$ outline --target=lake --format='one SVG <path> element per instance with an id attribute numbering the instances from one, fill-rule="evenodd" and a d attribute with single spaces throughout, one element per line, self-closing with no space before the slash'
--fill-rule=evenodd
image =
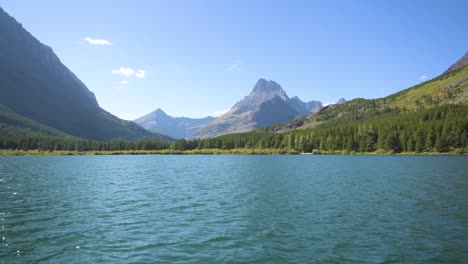
<path id="1" fill-rule="evenodd" d="M 297 263 L 468 263 L 468 156 L 206 156 L 198 155 L 176 156 L 156 156 L 72 156 L 0 157 L 0 263 Z"/>

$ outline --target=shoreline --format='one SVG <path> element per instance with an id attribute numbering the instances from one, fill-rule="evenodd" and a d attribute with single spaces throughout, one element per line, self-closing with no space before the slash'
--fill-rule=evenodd
<path id="1" fill-rule="evenodd" d="M 202 149 L 179 151 L 181 150 L 164 150 L 136 150 L 114 151 L 52 151 L 30 150 L 0 150 L 0 156 L 83 156 L 106 155 L 301 155 L 305 156 L 336 155 L 356 155 L 405 156 L 466 156 L 468 153 L 444 152 L 423 152 L 419 153 L 413 152 L 392 153 L 390 152 L 370 152 L 360 153 L 356 152 L 346 153 L 341 151 L 327 152 L 323 152 L 319 154 L 309 153 L 302 153 L 290 150 L 266 149 L 261 150 L 255 149 L 233 149 L 229 150 L 215 149 Z"/>

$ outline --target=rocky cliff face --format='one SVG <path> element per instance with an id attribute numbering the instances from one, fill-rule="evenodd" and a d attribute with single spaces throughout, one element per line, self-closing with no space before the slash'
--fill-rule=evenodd
<path id="1" fill-rule="evenodd" d="M 324 106 L 322 104 L 320 101 L 314 101 L 304 102 L 296 96 L 291 98 L 287 101 L 288 105 L 300 114 L 305 116 L 318 109 Z"/>
<path id="2" fill-rule="evenodd" d="M 200 128 L 193 136 L 203 138 L 212 137 L 224 134 L 233 133 L 244 132 L 288 121 L 300 116 L 308 114 L 322 105 L 319 101 L 303 102 L 297 97 L 289 98 L 286 93 L 279 84 L 273 81 L 268 81 L 264 79 L 260 79 L 255 85 L 251 93 L 232 107 L 229 111 L 217 119 L 207 125 Z"/>
<path id="3" fill-rule="evenodd" d="M 38 122 L 67 133 L 74 136 L 91 139 L 108 140 L 114 139 L 125 140 L 132 140 L 148 138 L 165 138 L 155 135 L 131 122 L 122 120 L 100 108 L 94 95 L 60 60 L 50 47 L 43 44 L 23 28 L 24 27 L 0 8 L 0 103 L 17 113 Z"/>
<path id="4" fill-rule="evenodd" d="M 267 81 L 264 79 L 260 79 L 256 84 L 253 89 L 251 93 L 243 99 L 234 105 L 231 110 L 233 114 L 241 114 L 246 112 L 251 111 L 259 107 L 263 103 L 274 98 L 276 96 L 284 100 L 288 100 L 289 99 L 287 95 L 284 91 L 279 84 L 273 81 Z"/>

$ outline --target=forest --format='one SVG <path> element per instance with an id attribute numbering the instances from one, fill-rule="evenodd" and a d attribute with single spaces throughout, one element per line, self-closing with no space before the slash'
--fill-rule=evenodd
<path id="1" fill-rule="evenodd" d="M 147 140 L 134 142 L 118 141 L 95 141 L 70 138 L 32 136 L 0 136 L 0 149 L 15 150 L 70 151 L 118 151 L 141 150 L 162 150 L 185 151 L 214 149 L 223 150 L 248 149 L 255 150 L 283 150 L 289 153 L 297 153 L 317 151 L 328 153 L 414 153 L 452 152 L 461 154 L 468 152 L 468 105 L 443 105 L 411 111 L 389 108 L 384 111 L 361 112 L 357 111 L 339 118 L 320 123 L 314 127 L 297 129 L 284 133 L 275 133 L 264 130 L 259 130 L 251 132 L 225 135 L 213 138 L 205 139 L 188 140 L 182 139 L 172 143 L 161 141 Z"/>
<path id="2" fill-rule="evenodd" d="M 389 152 L 397 153 L 406 152 L 446 152 L 451 151 L 464 152 L 468 147 L 467 131 L 468 127 L 468 106 L 462 105 L 444 105 L 412 111 L 407 111 L 396 109 L 388 109 L 382 112 L 353 113 L 337 119 L 328 121 L 311 128 L 297 129 L 287 133 L 254 132 L 226 135 L 210 139 L 195 140 L 191 141 L 181 140 L 175 142 L 173 147 L 178 150 L 214 148 L 225 149 L 247 148 L 260 149 L 291 149 L 300 152 L 311 152 L 315 149 L 325 152 L 335 152 L 339 151 L 344 153 Z"/>

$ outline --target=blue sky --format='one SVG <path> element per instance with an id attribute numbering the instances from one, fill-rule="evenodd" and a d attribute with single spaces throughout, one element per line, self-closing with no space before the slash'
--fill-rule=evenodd
<path id="1" fill-rule="evenodd" d="M 381 97 L 409 87 L 429 78 L 437 76 L 468 51 L 467 17 L 468 1 L 397 1 L 262 1 L 258 0 L 242 1 L 103 1 L 0 0 L 0 6 L 19 21 L 31 33 L 54 50 L 61 59 L 96 95 L 101 107 L 124 119 L 134 119 L 160 107 L 173 116 L 201 117 L 220 113 L 248 94 L 259 77 L 279 82 L 291 98 L 295 94 L 304 100 L 319 100 L 325 103 L 333 102 L 342 97 L 349 99 L 358 97 L 371 98 Z"/>

